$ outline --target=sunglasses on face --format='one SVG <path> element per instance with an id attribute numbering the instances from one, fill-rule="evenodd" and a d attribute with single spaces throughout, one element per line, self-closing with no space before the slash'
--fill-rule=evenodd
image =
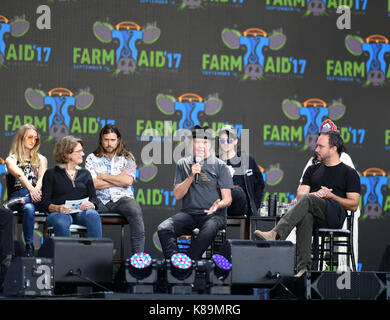
<path id="1" fill-rule="evenodd" d="M 27 141 L 29 142 L 33 142 L 37 143 L 39 141 L 39 137 L 31 135 L 28 135 L 26 138 Z"/>
<path id="2" fill-rule="evenodd" d="M 226 138 L 220 138 L 219 141 L 221 144 L 230 144 L 234 142 L 234 139 L 233 138 L 229 138 L 225 139 Z"/>

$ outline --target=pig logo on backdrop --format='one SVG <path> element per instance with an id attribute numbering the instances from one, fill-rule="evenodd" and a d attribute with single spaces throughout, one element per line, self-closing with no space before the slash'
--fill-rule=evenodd
<path id="1" fill-rule="evenodd" d="M 41 90 L 29 88 L 25 92 L 25 98 L 28 105 L 33 109 L 38 111 L 46 109 L 50 112 L 47 121 L 48 135 L 48 141 L 53 140 L 58 140 L 63 137 L 70 134 L 91 133 L 89 134 L 97 133 L 100 125 L 102 127 L 106 124 L 114 124 L 115 120 L 108 120 L 92 117 L 87 117 L 81 118 L 77 116 L 71 118 L 71 111 L 85 111 L 93 104 L 94 96 L 87 90 L 81 90 L 75 95 L 71 90 L 64 88 L 55 88 L 50 90 L 47 94 Z"/>
<path id="2" fill-rule="evenodd" d="M 5 62 L 7 58 L 7 50 L 5 39 L 6 35 L 10 34 L 11 36 L 16 38 L 21 37 L 26 34 L 28 30 L 30 25 L 28 21 L 23 18 L 16 17 L 11 23 L 4 15 L 0 15 L 0 68 L 5 66 Z"/>
<path id="3" fill-rule="evenodd" d="M 214 95 L 210 95 L 205 99 L 194 93 L 185 93 L 176 99 L 174 96 L 166 94 L 158 94 L 156 98 L 156 103 L 159 111 L 166 115 L 174 115 L 175 113 L 179 113 L 181 117 L 179 121 L 178 129 L 190 129 L 196 125 L 200 124 L 198 116 L 201 112 L 209 116 L 215 115 L 222 109 L 222 100 L 218 96 L 218 94 Z"/>
<path id="4" fill-rule="evenodd" d="M 326 59 L 326 72 L 327 80 L 334 81 L 353 81 L 361 83 L 363 87 L 371 86 L 386 86 L 389 84 L 390 72 L 389 64 L 387 61 L 390 51 L 390 46 L 388 38 L 379 34 L 373 34 L 364 39 L 362 37 L 355 35 L 347 35 L 345 39 L 345 44 L 346 48 L 351 55 L 360 58 L 351 61 L 347 60 Z"/>
<path id="5" fill-rule="evenodd" d="M 306 121 L 303 130 L 303 134 L 305 149 L 310 148 L 308 149 L 314 150 L 320 129 L 321 123 L 327 118 L 335 121 L 338 120 L 344 116 L 346 108 L 341 99 L 339 100 L 334 100 L 328 105 L 324 100 L 316 98 L 307 99 L 303 104 L 296 100 L 285 99 L 282 103 L 282 109 L 285 116 L 291 120 L 305 119 Z"/>
<path id="6" fill-rule="evenodd" d="M 389 175 L 383 170 L 379 168 L 370 168 L 365 170 L 360 177 L 361 186 L 365 189 L 365 193 L 362 189 L 362 195 L 361 200 L 364 202 L 360 204 L 363 206 L 363 213 L 362 218 L 372 218 L 370 219 L 381 217 L 390 207 L 390 196 L 384 197 L 383 191 L 387 188 L 390 188 L 390 182 Z"/>
<path id="7" fill-rule="evenodd" d="M 241 34 L 238 30 L 225 28 L 222 32 L 222 41 L 229 49 L 236 50 L 243 46 L 245 47 L 246 51 L 243 57 L 243 64 L 244 74 L 241 80 L 255 80 L 264 79 L 265 69 L 265 58 L 264 51 L 268 48 L 274 51 L 279 50 L 286 44 L 286 37 L 281 29 L 273 31 L 269 34 L 260 28 L 251 28 L 246 30 Z"/>
<path id="8" fill-rule="evenodd" d="M 365 70 L 366 72 L 366 81 L 364 85 L 368 85 L 372 84 L 374 86 L 384 85 L 386 80 L 389 76 L 387 69 L 388 65 L 385 60 L 385 56 L 390 52 L 390 46 L 389 42 L 387 38 L 381 35 L 371 35 L 364 40 L 358 36 L 347 36 L 345 40 L 346 48 L 351 54 L 355 56 L 359 56 L 363 54 L 368 54 L 368 59 Z"/>
<path id="9" fill-rule="evenodd" d="M 116 69 L 114 73 L 115 75 L 122 73 L 126 75 L 135 73 L 138 65 L 139 53 L 138 49 L 139 43 L 147 44 L 151 44 L 157 41 L 160 36 L 161 30 L 156 26 L 152 24 L 147 24 L 145 28 L 142 28 L 134 22 L 130 21 L 124 21 L 119 23 L 114 28 L 111 24 L 104 22 L 95 22 L 93 26 L 93 31 L 96 38 L 103 43 L 110 43 L 115 40 L 119 42 L 119 46 L 116 50 L 115 55 Z"/>

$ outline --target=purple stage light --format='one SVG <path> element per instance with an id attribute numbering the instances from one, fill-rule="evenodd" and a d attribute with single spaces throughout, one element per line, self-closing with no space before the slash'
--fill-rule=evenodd
<path id="1" fill-rule="evenodd" d="M 217 266 L 222 269 L 226 271 L 232 270 L 231 269 L 231 264 L 228 259 L 227 259 L 223 256 L 219 254 L 214 254 L 212 258 L 212 259 Z"/>

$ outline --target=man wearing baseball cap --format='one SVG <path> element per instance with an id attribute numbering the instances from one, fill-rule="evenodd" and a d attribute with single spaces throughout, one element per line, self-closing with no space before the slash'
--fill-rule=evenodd
<path id="1" fill-rule="evenodd" d="M 214 138 L 211 129 L 207 127 L 195 126 L 192 130 L 192 155 L 181 159 L 177 163 L 174 181 L 174 188 L 173 192 L 176 200 L 182 200 L 182 209 L 178 213 L 162 222 L 158 227 L 158 234 L 165 259 L 170 259 L 173 255 L 179 252 L 176 242 L 178 236 L 191 234 L 196 227 L 200 230 L 198 235 L 192 242 L 187 254 L 192 259 L 196 260 L 200 259 L 203 253 L 213 241 L 218 231 L 226 225 L 226 212 L 225 208 L 231 204 L 231 190 L 233 186 L 232 179 L 226 164 L 215 156 L 212 149 Z"/>

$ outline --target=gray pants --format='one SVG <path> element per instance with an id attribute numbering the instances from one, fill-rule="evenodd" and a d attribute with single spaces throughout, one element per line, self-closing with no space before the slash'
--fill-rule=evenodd
<path id="1" fill-rule="evenodd" d="M 281 240 L 285 240 L 293 229 L 296 226 L 296 240 L 297 262 L 297 269 L 298 271 L 304 268 L 311 269 L 312 236 L 313 228 L 313 224 L 316 223 L 318 227 L 322 228 L 324 227 L 328 227 L 326 212 L 326 201 L 323 199 L 311 194 L 304 194 L 299 200 L 281 219 L 274 229 L 278 234 Z"/>
<path id="2" fill-rule="evenodd" d="M 110 201 L 104 205 L 100 200 L 98 212 L 103 213 L 118 213 L 125 217 L 129 223 L 130 231 L 130 238 L 131 242 L 132 254 L 142 252 L 144 252 L 145 238 L 145 234 L 143 216 L 142 211 L 140 206 L 134 198 L 124 197 L 115 202 Z"/>

